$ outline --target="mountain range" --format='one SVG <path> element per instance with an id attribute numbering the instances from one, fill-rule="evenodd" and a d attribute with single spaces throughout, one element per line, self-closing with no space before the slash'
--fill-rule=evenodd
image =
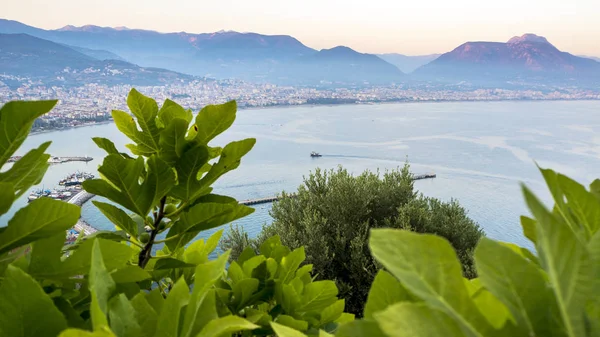
<path id="1" fill-rule="evenodd" d="M 579 57 L 559 50 L 545 38 L 534 34 L 526 34 L 519 37 L 514 37 L 505 43 L 495 42 L 468 42 L 447 53 L 443 54 L 431 62 L 417 69 L 413 74 L 415 78 L 439 81 L 467 81 L 479 84 L 506 82 L 541 83 L 556 83 L 582 85 L 595 85 L 600 83 L 600 63 L 588 58 Z"/>
<path id="2" fill-rule="evenodd" d="M 560 84 L 590 86 L 600 84 L 600 63 L 589 58 L 579 57 L 559 50 L 544 38 L 533 34 L 515 37 L 506 42 L 468 42 L 442 55 L 407 56 L 399 54 L 365 54 L 343 46 L 316 51 L 289 35 L 266 35 L 228 31 L 194 34 L 184 32 L 168 33 L 122 27 L 113 28 L 87 25 L 82 27 L 68 26 L 54 30 L 39 29 L 16 21 L 0 19 L 0 34 L 26 34 L 58 44 L 94 60 L 116 64 L 120 61 L 130 66 L 168 69 L 173 72 L 215 78 L 230 78 L 287 85 L 332 86 L 387 84 L 414 82 L 503 86 L 514 83 L 545 85 Z M 47 62 L 59 62 L 50 57 Z M 61 63 L 48 66 L 54 69 Z M 160 70 L 166 75 L 168 70 Z"/>
<path id="3" fill-rule="evenodd" d="M 90 55 L 107 56 L 106 52 L 86 49 L 83 53 L 67 46 L 25 34 L 0 34 L 0 74 L 4 75 L 3 82 L 11 85 L 19 86 L 19 82 L 12 83 L 9 77 L 26 77 L 30 80 L 40 81 L 46 85 L 79 85 L 87 83 L 112 84 L 154 85 L 194 79 L 190 76 L 163 69 L 149 68 L 144 68 L 121 60 L 96 58 Z"/>

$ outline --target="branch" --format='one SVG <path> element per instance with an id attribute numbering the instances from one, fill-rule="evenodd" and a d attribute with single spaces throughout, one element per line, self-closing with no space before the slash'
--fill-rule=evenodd
<path id="1" fill-rule="evenodd" d="M 155 238 L 159 231 L 159 225 L 164 217 L 164 209 L 166 201 L 166 195 L 162 199 L 161 197 L 158 213 L 154 212 L 155 219 L 151 233 L 148 241 L 145 246 L 140 253 L 138 261 L 138 266 L 144 269 L 146 265 L 150 260 L 152 247 L 154 243 Z"/>

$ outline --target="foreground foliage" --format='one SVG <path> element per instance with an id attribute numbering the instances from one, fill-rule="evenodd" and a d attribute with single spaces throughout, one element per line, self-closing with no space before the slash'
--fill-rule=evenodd
<path id="1" fill-rule="evenodd" d="M 338 289 L 332 281 L 313 281 L 310 265 L 299 268 L 305 257 L 303 249 L 289 250 L 275 237 L 260 247 L 260 256 L 248 251 L 227 269 L 229 251 L 211 260 L 222 233 L 218 232 L 207 240 L 194 240 L 201 231 L 216 227 L 249 214 L 254 209 L 238 204 L 234 198 L 212 194 L 211 185 L 222 175 L 238 167 L 242 158 L 254 145 L 254 138 L 233 142 L 222 148 L 209 146 L 209 142 L 233 123 L 236 111 L 235 102 L 204 107 L 193 122 L 192 113 L 169 100 L 159 109 L 155 101 L 132 89 L 128 99 L 128 105 L 134 118 L 122 111 L 113 111 L 116 126 L 135 143 L 127 146 L 133 155 L 119 151 L 108 138 L 93 138 L 97 145 L 108 153 L 98 170 L 103 178 L 84 182 L 86 191 L 105 197 L 111 202 L 93 202 L 115 226 L 116 231 L 102 231 L 87 237 L 80 236 L 74 244 L 65 246 L 65 230 L 73 226 L 79 218 L 80 207 L 46 198 L 38 199 L 17 212 L 6 228 L 0 228 L 0 336 L 107 336 L 142 337 L 183 336 L 274 335 L 273 326 L 285 326 L 309 333 L 319 333 L 319 328 L 333 332 L 340 323 L 352 320 L 354 316 L 343 313 L 344 302 L 337 299 Z M 9 169 L 0 172 L 0 214 L 7 212 L 15 199 L 41 180 L 48 166 L 46 150 L 51 143 L 46 143 L 24 156 Z M 0 137 L 0 160 L 4 164 L 24 141 L 35 119 L 52 108 L 53 102 L 10 102 L 0 109 L 0 124 L 7 137 Z"/>
<path id="2" fill-rule="evenodd" d="M 222 249 L 231 249 L 233 259 L 247 247 L 252 247 L 257 251 L 260 244 L 273 235 L 279 235 L 283 244 L 292 248 L 305 247 L 307 254 L 307 263 L 311 263 L 318 278 L 334 280 L 340 289 L 341 295 L 346 301 L 346 310 L 357 315 L 362 315 L 370 286 L 381 266 L 372 256 L 368 246 L 369 230 L 377 228 L 396 228 L 409 229 L 416 232 L 436 234 L 448 239 L 460 257 L 464 275 L 470 279 L 476 276 L 473 258 L 473 251 L 483 232 L 467 215 L 465 210 L 455 201 L 445 202 L 420 196 L 414 191 L 412 175 L 407 164 L 402 169 L 386 172 L 383 176 L 367 171 L 358 176 L 353 176 L 344 169 L 325 171 L 318 170 L 307 177 L 294 195 L 283 194 L 283 199 L 273 205 L 271 213 L 273 220 L 272 224 L 265 227 L 256 239 L 252 239 L 240 228 L 232 227 L 221 244 Z"/>

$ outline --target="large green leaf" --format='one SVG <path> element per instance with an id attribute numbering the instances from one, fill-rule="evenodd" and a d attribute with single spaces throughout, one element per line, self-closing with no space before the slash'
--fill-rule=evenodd
<path id="1" fill-rule="evenodd" d="M 281 259 L 279 273 L 278 278 L 284 283 L 289 283 L 295 276 L 296 271 L 300 265 L 305 259 L 305 254 L 304 247 L 299 247 Z"/>
<path id="2" fill-rule="evenodd" d="M 593 279 L 590 274 L 589 256 L 586 248 L 574 232 L 571 227 L 560 221 L 551 213 L 542 204 L 527 188 L 523 187 L 524 196 L 530 210 L 537 220 L 536 233 L 537 239 L 536 246 L 541 264 L 547 275 L 550 282 L 551 288 L 554 293 L 561 318 L 568 336 L 583 336 L 585 332 L 584 314 L 587 295 L 593 286 Z"/>
<path id="3" fill-rule="evenodd" d="M 128 265 L 124 267 L 116 270 L 111 273 L 111 276 L 116 283 L 127 283 L 138 282 L 152 278 L 151 275 L 146 271 L 138 266 L 132 265 Z"/>
<path id="4" fill-rule="evenodd" d="M 233 142 L 226 145 L 222 151 L 220 156 L 218 162 L 213 165 L 205 176 L 201 179 L 200 184 L 204 186 L 209 186 L 224 174 L 239 167 L 242 157 L 250 151 L 256 142 L 254 138 L 250 138 L 239 141 Z"/>
<path id="5" fill-rule="evenodd" d="M 55 99 L 51 101 L 14 101 L 4 104 L 0 109 L 0 134 L 3 134 L 0 138 L 0 167 L 5 164 L 8 160 L 20 146 L 26 138 L 35 120 L 39 117 L 48 112 L 54 107 L 57 102 Z"/>
<path id="6" fill-rule="evenodd" d="M 168 191 L 175 184 L 175 175 L 172 169 L 162 160 L 155 156 L 150 157 L 147 162 L 148 170 L 146 175 L 144 161 L 142 157 L 135 159 L 127 159 L 115 154 L 111 154 L 105 157 L 103 164 L 97 169 L 110 183 L 101 179 L 88 180 L 83 183 L 83 187 L 89 192 L 95 194 L 105 197 L 123 206 L 141 216 L 146 217 L 152 208 Z M 140 185 L 140 179 L 144 179 Z"/>
<path id="7" fill-rule="evenodd" d="M 366 336 L 373 337 L 382 337 L 387 336 L 381 329 L 376 321 L 364 319 L 365 320 L 358 320 L 347 323 L 340 326 L 335 335 L 337 337 L 362 337 Z"/>
<path id="8" fill-rule="evenodd" d="M 68 329 L 63 331 L 59 336 L 60 337 L 115 337 L 115 335 L 108 327 L 104 327 L 100 329 L 101 330 L 91 332 L 83 330 L 77 329 Z"/>
<path id="9" fill-rule="evenodd" d="M 160 158 L 170 164 L 174 164 L 183 153 L 188 143 L 185 137 L 188 127 L 189 122 L 179 118 L 176 118 L 168 123 L 166 127 L 161 131 L 159 143 L 160 149 Z"/>
<path id="10" fill-rule="evenodd" d="M 276 323 L 281 324 L 299 331 L 304 331 L 308 330 L 308 322 L 301 320 L 295 319 L 294 317 L 286 315 L 279 315 L 275 320 Z"/>
<path id="11" fill-rule="evenodd" d="M 10 209 L 15 198 L 15 191 L 13 185 L 10 183 L 4 182 L 0 182 L 0 216 L 6 213 Z M 1 236 L 1 231 L 0 234 Z"/>
<path id="12" fill-rule="evenodd" d="M 131 301 L 131 305 L 133 306 L 137 322 L 142 329 L 140 333 L 140 337 L 150 337 L 154 335 L 155 330 L 158 319 L 158 315 L 152 306 L 148 302 L 145 297 L 144 293 L 138 293 Z"/>
<path id="13" fill-rule="evenodd" d="M 460 337 L 464 335 L 459 326 L 452 318 L 443 312 L 429 307 L 423 303 L 417 303 L 403 302 L 390 306 L 386 310 L 374 314 L 375 319 L 379 323 L 379 327 L 384 331 L 387 336 L 393 337 L 397 336 L 408 337 L 412 336 L 416 337 L 427 336 L 431 336 Z"/>
<path id="14" fill-rule="evenodd" d="M 461 266 L 455 253 L 449 242 L 438 236 L 426 234 L 418 234 L 403 230 L 380 229 L 371 231 L 370 246 L 374 257 L 388 270 L 399 279 L 402 284 L 408 291 L 424 301 L 433 309 L 441 310 L 457 322 L 466 336 L 489 336 L 492 328 L 473 302 L 463 281 Z"/>
<path id="15" fill-rule="evenodd" d="M 66 321 L 62 314 L 54 305 L 51 299 L 34 279 L 18 268 L 13 266 L 8 266 L 0 287 L 0 336 L 23 337 L 56 336 L 67 327 Z"/>
<path id="16" fill-rule="evenodd" d="M 99 240 L 95 239 L 93 242 L 91 258 L 91 265 L 89 275 L 89 289 L 92 296 L 91 310 L 91 317 L 94 329 L 97 330 L 105 326 L 108 326 L 107 313 L 108 315 L 108 305 L 109 301 L 116 289 L 115 283 L 109 274 L 105 267 Z"/>
<path id="17" fill-rule="evenodd" d="M 119 208 L 111 204 L 106 203 L 97 201 L 92 201 L 95 206 L 119 229 L 123 230 L 133 237 L 138 237 L 138 225 L 129 215 Z"/>
<path id="18" fill-rule="evenodd" d="M 197 337 L 217 337 L 236 332 L 244 330 L 250 330 L 255 329 L 260 327 L 240 317 L 236 316 L 227 316 L 212 320 L 201 330 Z"/>
<path id="19" fill-rule="evenodd" d="M 336 321 L 343 313 L 345 305 L 345 301 L 342 299 L 337 301 L 333 304 L 322 310 L 320 320 L 320 325 L 322 326 L 329 323 Z"/>
<path id="20" fill-rule="evenodd" d="M 23 194 L 32 186 L 40 183 L 49 165 L 48 160 L 50 155 L 44 153 L 51 143 L 52 142 L 45 142 L 37 148 L 30 151 L 17 161 L 13 165 L 8 171 L 0 173 L 0 182 L 7 182 L 11 184 L 16 193 L 16 198 L 20 197 Z M 0 209 L 0 214 L 4 213 Z"/>
<path id="21" fill-rule="evenodd" d="M 567 199 L 567 205 L 571 213 L 574 214 L 578 225 L 581 226 L 581 230 L 587 233 L 586 237 L 590 237 L 600 229 L 600 200 L 597 199 L 595 195 L 588 191 L 584 186 L 569 178 L 560 174 L 558 176 L 558 181 Z"/>
<path id="22" fill-rule="evenodd" d="M 537 239 L 536 238 L 536 222 L 535 220 L 525 216 L 521 216 L 520 218 L 524 236 L 528 238 L 531 242 L 535 244 Z"/>
<path id="23" fill-rule="evenodd" d="M 386 271 L 380 270 L 376 276 L 371 286 L 368 296 L 364 311 L 364 317 L 368 319 L 373 318 L 374 313 L 381 311 L 394 304 L 405 301 L 411 301 L 411 296 L 396 278 Z"/>
<path id="24" fill-rule="evenodd" d="M 487 289 L 506 305 L 517 321 L 518 326 L 526 329 L 528 335 L 549 336 L 558 333 L 561 329 L 552 318 L 557 314 L 552 292 L 547 287 L 544 274 L 533 264 L 509 248 L 490 239 L 482 238 L 475 252 L 475 259 L 481 282 Z"/>
<path id="25" fill-rule="evenodd" d="M 193 116 L 192 111 L 185 109 L 175 102 L 167 98 L 158 112 L 158 118 L 161 123 L 165 126 L 170 125 L 173 120 L 177 119 L 181 119 L 186 121 L 186 126 L 192 120 Z"/>
<path id="26" fill-rule="evenodd" d="M 64 276 L 85 275 L 90 270 L 93 251 L 93 246 L 96 242 L 100 245 L 103 263 L 107 270 L 112 270 L 124 267 L 136 252 L 129 246 L 116 242 L 97 238 L 92 240 L 86 240 L 66 259 L 62 262 L 60 269 L 56 270 L 51 270 L 49 274 L 40 274 L 35 276 L 44 276 L 48 277 L 59 276 Z"/>
<path id="27" fill-rule="evenodd" d="M 55 271 L 60 269 L 61 266 L 62 248 L 65 242 L 65 232 L 59 232 L 59 233 L 49 237 L 35 241 L 32 246 L 28 271 L 32 275 L 52 275 Z"/>
<path id="28" fill-rule="evenodd" d="M 136 319 L 135 309 L 134 308 L 127 298 L 125 294 L 120 294 L 110 299 L 108 306 L 109 308 L 108 313 L 111 327 L 117 336 L 122 337 L 139 337 L 142 332 L 142 330 Z"/>
<path id="29" fill-rule="evenodd" d="M 197 143 L 206 145 L 211 140 L 218 135 L 229 128 L 234 122 L 236 115 L 237 106 L 235 101 L 231 101 L 224 104 L 218 105 L 206 105 L 197 115 L 194 128 L 196 132 L 194 139 Z"/>
<path id="30" fill-rule="evenodd" d="M 11 250 L 18 247 L 53 235 L 66 230 L 74 225 L 80 217 L 80 208 L 74 205 L 48 198 L 40 198 L 30 203 L 25 207 L 16 212 L 12 219 L 9 220 L 7 228 L 2 232 L 0 232 L 0 254 Z"/>
<path id="31" fill-rule="evenodd" d="M 280 324 L 273 322 L 271 324 L 272 329 L 275 331 L 277 337 L 307 337 L 306 335 L 299 331 L 285 325 Z"/>
<path id="32" fill-rule="evenodd" d="M 217 227 L 236 220 L 252 213 L 254 209 L 245 205 L 235 204 L 205 203 L 198 203 L 185 212 L 181 213 L 180 219 L 171 227 L 167 235 L 167 239 L 177 236 L 177 238 L 172 240 L 167 241 L 167 246 L 173 251 L 189 242 L 201 231 Z"/>
<path id="33" fill-rule="evenodd" d="M 93 137 L 92 139 L 96 145 L 100 148 L 104 150 L 109 154 L 115 154 L 120 155 L 126 158 L 131 158 L 128 154 L 121 152 L 118 151 L 118 150 L 112 141 L 106 138 L 100 137 Z"/>
<path id="34" fill-rule="evenodd" d="M 171 290 L 162 308 L 162 310 L 159 314 L 158 323 L 157 322 L 155 337 L 177 337 L 178 335 L 180 321 L 182 317 L 184 307 L 187 306 L 190 298 L 189 288 L 184 279 L 180 278 Z"/>
<path id="35" fill-rule="evenodd" d="M 326 280 L 324 281 L 319 281 L 310 283 L 304 287 L 304 291 L 302 295 L 302 304 L 297 311 L 301 312 L 321 310 L 331 305 L 337 301 L 338 290 L 335 282 Z"/>
<path id="36" fill-rule="evenodd" d="M 198 171 L 209 161 L 207 146 L 199 145 L 185 152 L 177 162 L 175 165 L 177 172 L 178 185 L 171 190 L 171 194 L 175 197 L 183 201 L 191 203 L 200 196 L 210 193 L 206 185 L 202 185 L 198 179 Z"/>

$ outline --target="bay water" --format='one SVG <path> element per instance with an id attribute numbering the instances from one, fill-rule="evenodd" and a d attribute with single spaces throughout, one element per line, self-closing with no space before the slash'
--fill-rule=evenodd
<path id="1" fill-rule="evenodd" d="M 415 186 L 420 193 L 445 200 L 457 199 L 489 237 L 526 246 L 531 246 L 522 235 L 518 216 L 528 214 L 522 196 L 520 184 L 525 184 L 550 205 L 551 199 L 536 165 L 555 169 L 587 185 L 600 176 L 600 101 L 551 101 L 531 102 L 502 102 L 413 103 L 358 105 L 282 107 L 240 110 L 233 127 L 215 140 L 213 145 L 223 145 L 230 141 L 253 137 L 257 139 L 256 147 L 244 158 L 238 169 L 225 175 L 215 186 L 215 193 L 232 196 L 240 200 L 274 196 L 283 191 L 294 192 L 304 177 L 318 167 L 328 169 L 343 166 L 356 175 L 367 169 L 383 171 L 400 167 L 408 160 L 414 173 L 436 173 L 438 178 L 416 181 Z M 74 162 L 51 166 L 39 187 L 51 188 L 57 186 L 60 179 L 75 171 L 87 171 L 97 174 L 97 167 L 106 153 L 96 147 L 91 137 L 105 137 L 110 139 L 123 151 L 129 140 L 119 132 L 113 123 L 31 135 L 19 151 L 19 155 L 49 139 L 53 142 L 48 151 L 55 156 L 91 156 L 95 159 L 88 163 Z M 256 205 L 255 213 L 236 222 L 254 236 L 259 232 L 263 224 L 271 222 L 269 214 L 270 204 Z M 82 207 L 82 215 L 87 222 L 100 229 L 112 229 L 112 224 L 89 202 Z M 0 226 L 4 226 L 15 211 L 26 204 L 26 195 L 19 199 L 8 213 L 0 217 Z M 323 154 L 321 158 L 310 158 L 311 150 Z M 205 238 L 217 229 L 200 234 Z"/>

